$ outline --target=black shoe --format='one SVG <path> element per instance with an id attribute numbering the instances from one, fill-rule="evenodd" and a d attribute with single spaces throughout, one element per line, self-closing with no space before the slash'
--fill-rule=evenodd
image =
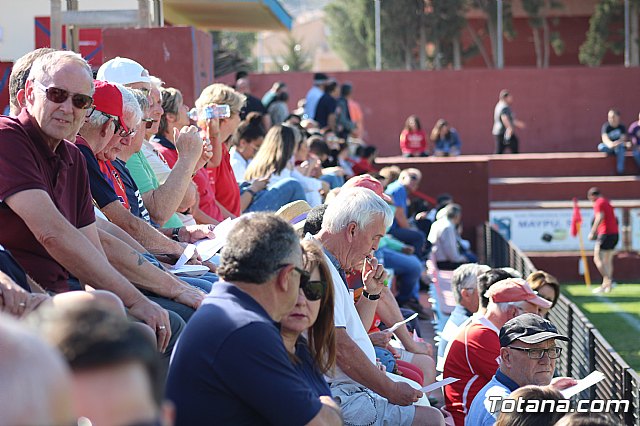
<path id="1" fill-rule="evenodd" d="M 423 320 L 427 320 L 430 319 L 430 315 L 428 311 L 420 304 L 418 300 L 414 299 L 410 299 L 402 304 L 401 307 L 413 310 L 414 312 L 418 313 L 418 317 Z"/>

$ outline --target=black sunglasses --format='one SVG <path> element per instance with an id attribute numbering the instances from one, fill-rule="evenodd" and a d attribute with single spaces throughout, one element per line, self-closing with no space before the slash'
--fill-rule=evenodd
<path id="1" fill-rule="evenodd" d="M 293 266 L 293 269 L 300 274 L 300 288 L 303 292 L 306 298 L 310 301 L 314 301 L 322 299 L 324 295 L 326 287 L 326 281 L 314 281 L 310 280 L 310 273 L 303 269 Z M 279 265 L 278 268 L 281 268 L 290 265 Z"/>
<path id="2" fill-rule="evenodd" d="M 35 85 L 46 94 L 46 98 L 50 101 L 59 104 L 64 102 L 71 96 L 73 106 L 79 109 L 87 109 L 91 107 L 93 103 L 93 99 L 91 96 L 77 93 L 73 94 L 66 90 L 54 87 L 46 87 L 41 83 L 37 81 L 34 81 Z"/>
<path id="3" fill-rule="evenodd" d="M 145 128 L 148 129 L 152 128 L 153 124 L 156 120 L 154 120 L 151 118 L 143 118 L 142 121 L 145 122 Z"/>
<path id="4" fill-rule="evenodd" d="M 137 129 L 131 129 L 128 131 L 124 129 L 124 128 L 118 119 L 114 119 L 115 127 L 114 133 L 123 138 L 135 134 L 136 130 Z"/>

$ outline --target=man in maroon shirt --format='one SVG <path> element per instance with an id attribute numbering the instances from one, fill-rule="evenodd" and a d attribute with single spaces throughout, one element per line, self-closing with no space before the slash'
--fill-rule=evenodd
<path id="1" fill-rule="evenodd" d="M 619 238 L 618 231 L 618 223 L 613 208 L 607 199 L 601 196 L 600 190 L 596 187 L 591 187 L 588 192 L 587 197 L 593 203 L 594 213 L 594 221 L 589 236 L 590 240 L 596 240 L 594 251 L 594 263 L 601 274 L 603 278 L 601 286 L 593 290 L 593 293 L 609 293 L 615 284 L 613 280 L 613 262 L 614 250 Z"/>
<path id="2" fill-rule="evenodd" d="M 26 106 L 17 118 L 0 117 L 0 222 L 4 229 L 0 236 L 0 244 L 10 249 L 20 264 L 41 284 L 52 293 L 68 291 L 67 281 L 69 272 L 85 283 L 94 287 L 113 291 L 121 298 L 133 316 L 140 319 L 157 331 L 159 348 L 165 348 L 169 338 L 169 320 L 167 312 L 146 298 L 107 262 L 97 234 L 84 158 L 74 145 L 63 139 L 70 134 L 75 134 L 84 121 L 87 108 L 91 106 L 94 88 L 90 67 L 80 56 L 71 52 L 57 51 L 38 58 L 33 65 L 25 87 L 24 97 Z"/>

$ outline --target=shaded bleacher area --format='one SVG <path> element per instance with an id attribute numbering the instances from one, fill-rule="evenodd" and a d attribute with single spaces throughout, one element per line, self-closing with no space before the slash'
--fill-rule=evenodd
<path id="1" fill-rule="evenodd" d="M 419 190 L 433 197 L 445 192 L 453 195 L 455 202 L 463 205 L 463 237 L 471 241 L 473 247 L 478 247 L 480 230 L 483 224 L 489 220 L 489 211 L 518 209 L 572 208 L 572 198 L 576 197 L 584 209 L 592 206 L 586 199 L 587 190 L 594 186 L 599 187 L 606 198 L 610 199 L 614 207 L 623 209 L 622 235 L 615 261 L 615 277 L 622 282 L 640 278 L 640 272 L 637 267 L 640 257 L 634 252 L 629 251 L 630 237 L 628 225 L 629 209 L 640 207 L 640 173 L 630 154 L 626 156 L 625 175 L 616 176 L 614 158 L 601 153 L 578 152 L 574 153 L 538 153 L 495 155 L 463 155 L 458 157 L 444 158 L 429 157 L 424 158 L 386 157 L 376 159 L 376 166 L 381 167 L 395 164 L 401 168 L 414 167 L 420 169 L 423 175 Z M 533 252 L 528 254 L 539 268 L 551 271 L 562 281 L 581 281 L 582 277 L 578 273 L 579 252 Z M 592 279 L 597 282 L 600 278 L 590 256 L 589 257 Z"/>

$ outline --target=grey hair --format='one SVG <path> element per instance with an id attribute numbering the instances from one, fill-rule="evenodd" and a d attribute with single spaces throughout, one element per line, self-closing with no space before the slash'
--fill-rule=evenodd
<path id="1" fill-rule="evenodd" d="M 32 424 L 49 424 L 59 402 L 57 393 L 71 390 L 71 381 L 69 369 L 59 352 L 55 350 L 32 331 L 28 329 L 22 324 L 5 314 L 1 313 L 0 318 L 0 381 L 0 408 L 3 424 L 23 424 L 26 418 Z M 19 404 L 13 403 L 16 395 L 29 395 L 21 400 Z"/>
<path id="2" fill-rule="evenodd" d="M 96 109 L 95 109 L 88 118 L 87 116 L 86 122 L 89 126 L 93 128 L 97 128 L 103 126 L 108 120 L 111 116 L 104 113 Z M 117 87 L 120 91 L 122 93 L 128 89 L 118 83 L 108 83 Z M 123 103 L 123 109 L 124 107 L 124 101 Z M 124 100 L 124 94 L 123 97 Z"/>
<path id="3" fill-rule="evenodd" d="M 123 118 L 126 122 L 127 127 L 130 129 L 135 128 L 140 122 L 142 118 L 142 111 L 138 102 L 136 98 L 132 92 L 127 88 L 121 85 L 118 85 L 118 88 L 121 92 L 123 100 Z"/>
<path id="4" fill-rule="evenodd" d="M 140 108 L 143 113 L 149 109 L 150 103 L 148 98 L 146 94 L 141 90 L 137 89 L 127 88 L 130 93 L 134 96 Z"/>
<path id="5" fill-rule="evenodd" d="M 150 78 L 151 85 L 156 87 L 157 89 L 161 91 L 165 82 L 159 78 L 154 76 L 150 76 L 149 78 Z"/>
<path id="6" fill-rule="evenodd" d="M 34 81 L 38 81 L 44 84 L 49 82 L 52 78 L 55 71 L 59 69 L 63 65 L 69 63 L 75 63 L 81 66 L 86 73 L 91 83 L 90 95 L 93 95 L 95 88 L 93 81 L 93 76 L 91 68 L 85 59 L 77 53 L 69 51 L 62 51 L 59 50 L 43 55 L 36 59 L 33 63 L 27 80 Z"/>
<path id="7" fill-rule="evenodd" d="M 511 307 L 522 307 L 526 301 L 518 301 L 516 302 L 491 302 L 503 313 L 507 313 Z"/>
<path id="8" fill-rule="evenodd" d="M 88 126 L 92 128 L 98 128 L 104 125 L 108 121 L 111 116 L 101 112 L 97 110 L 92 111 L 91 116 L 87 117 L 85 121 Z"/>
<path id="9" fill-rule="evenodd" d="M 330 233 L 335 234 L 341 232 L 349 223 L 354 222 L 362 229 L 371 222 L 373 215 L 382 215 L 384 218 L 385 229 L 389 227 L 393 220 L 393 211 L 387 203 L 370 189 L 359 187 L 340 190 L 342 191 L 330 202 L 324 214 L 322 225 L 322 229 L 326 230 Z"/>
<path id="10" fill-rule="evenodd" d="M 298 237 L 292 226 L 284 220 L 271 213 L 252 213 L 240 217 L 229 233 L 226 244 L 221 253 L 221 261 L 216 273 L 227 282 L 239 282 L 257 284 L 263 284 L 271 280 L 281 265 L 292 264 L 291 257 L 297 253 L 301 256 L 301 250 Z"/>
<path id="11" fill-rule="evenodd" d="M 477 290 L 477 282 L 478 272 L 480 265 L 473 263 L 467 263 L 469 264 L 464 264 L 455 269 L 453 273 L 451 285 L 455 300 L 458 305 L 461 301 L 461 291 L 464 289 L 470 289 Z"/>

